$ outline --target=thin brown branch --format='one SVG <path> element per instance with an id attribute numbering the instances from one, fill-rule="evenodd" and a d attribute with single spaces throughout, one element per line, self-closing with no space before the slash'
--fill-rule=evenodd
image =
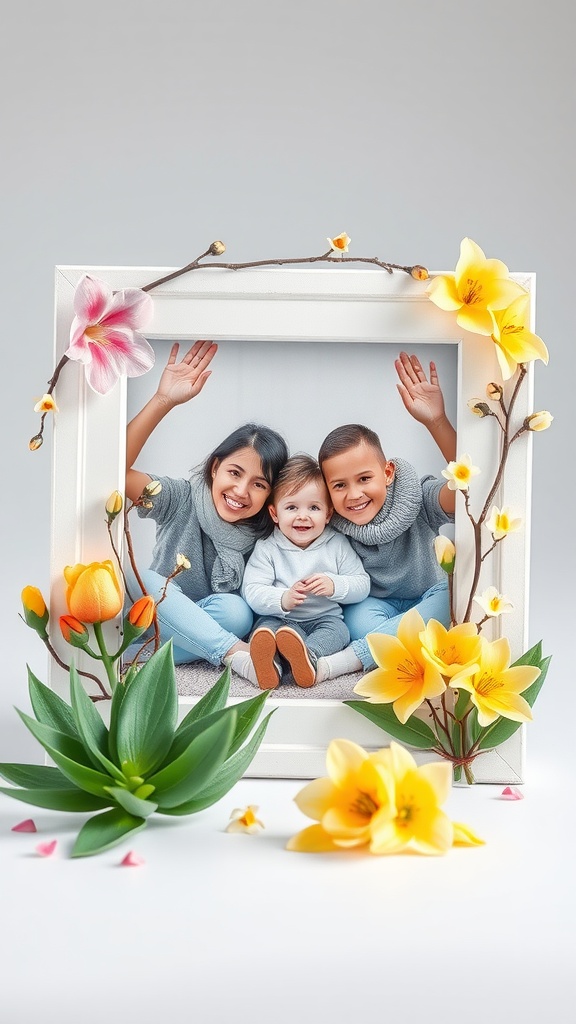
<path id="1" fill-rule="evenodd" d="M 97 684 L 101 692 L 102 696 L 98 697 L 97 700 L 111 699 L 111 694 L 108 693 L 99 678 L 91 673 L 86 672 L 81 670 L 77 670 L 79 675 L 92 680 Z M 48 637 L 44 637 L 43 641 L 49 652 L 58 665 L 65 670 L 69 672 L 70 670 L 70 665 L 66 664 L 59 656 L 53 647 Z"/>

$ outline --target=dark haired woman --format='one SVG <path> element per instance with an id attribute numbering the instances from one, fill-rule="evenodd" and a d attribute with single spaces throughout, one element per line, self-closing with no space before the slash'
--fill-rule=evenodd
<path id="1" fill-rule="evenodd" d="M 249 422 L 233 432 L 207 457 L 201 469 L 187 481 L 141 472 L 132 468 L 147 439 L 171 409 L 198 396 L 211 374 L 210 365 L 218 347 L 210 341 L 197 341 L 177 363 L 178 344 L 173 345 L 155 395 L 127 426 L 127 454 L 126 497 L 137 501 L 147 484 L 158 479 L 162 489 L 150 499 L 151 508 L 138 507 L 139 515 L 156 521 L 156 540 L 151 568 L 141 573 L 147 591 L 158 600 L 169 575 L 175 571 L 179 554 L 187 559 L 191 566 L 167 586 L 166 596 L 157 609 L 162 642 L 171 637 L 174 643 L 174 659 L 177 664 L 204 659 L 214 665 L 226 664 L 242 675 L 243 662 L 248 656 L 248 644 L 243 641 L 252 626 L 253 614 L 239 594 L 245 563 L 257 540 L 271 531 L 272 525 L 266 506 L 278 474 L 289 454 L 283 438 L 272 429 Z"/>

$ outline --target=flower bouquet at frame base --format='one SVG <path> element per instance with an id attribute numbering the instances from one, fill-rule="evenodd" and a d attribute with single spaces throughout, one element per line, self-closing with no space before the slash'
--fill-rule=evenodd
<path id="1" fill-rule="evenodd" d="M 499 462 L 479 513 L 472 510 L 471 494 L 481 470 L 465 452 L 442 470 L 449 487 L 460 495 L 473 537 L 472 580 L 461 616 L 456 614 L 454 596 L 454 570 L 459 558 L 456 546 L 445 536 L 435 538 L 436 556 L 448 579 L 450 623 L 448 627 L 433 619 L 425 623 L 415 608 L 402 617 L 396 636 L 374 634 L 366 638 L 377 667 L 365 675 L 353 689 L 365 699 L 344 702 L 392 736 L 414 747 L 432 751 L 453 763 L 455 780 L 474 782 L 473 762 L 479 755 L 500 745 L 532 718 L 532 707 L 545 680 L 550 658 L 543 656 L 540 641 L 512 662 L 510 644 L 505 635 L 488 641 L 481 629 L 513 609 L 513 603 L 493 585 L 480 590 L 480 577 L 485 558 L 513 532 L 522 527 L 522 517 L 509 507 L 495 505 L 512 446 L 549 427 L 553 418 L 547 411 L 535 412 L 515 423 L 515 404 L 526 377 L 527 363 L 538 358 L 547 364 L 548 353 L 543 341 L 529 330 L 530 297 L 521 285 L 511 280 L 506 266 L 498 260 L 488 260 L 474 241 L 464 239 L 454 275 L 439 275 L 426 287 L 430 299 L 444 310 L 454 312 L 460 328 L 485 336 L 494 346 L 502 381 L 489 381 L 484 398 L 469 398 L 470 413 L 494 425 L 500 436 Z"/>
<path id="2" fill-rule="evenodd" d="M 35 718 L 20 711 L 19 716 L 55 765 L 0 764 L 0 776 L 13 785 L 0 788 L 1 792 L 32 805 L 60 811 L 95 812 L 82 826 L 71 853 L 75 857 L 102 852 L 143 829 L 152 813 L 181 816 L 199 812 L 221 799 L 244 774 L 262 741 L 271 714 L 258 723 L 267 692 L 226 708 L 230 682 L 229 668 L 177 725 L 178 698 L 171 641 L 155 650 L 147 662 L 132 662 L 123 676 L 117 679 L 116 664 L 124 652 L 154 624 L 155 602 L 148 594 L 136 600 L 124 618 L 122 642 L 116 651 L 108 651 L 102 623 L 116 617 L 123 607 L 123 591 L 111 561 L 66 567 L 68 613 L 60 617 L 60 630 L 70 645 L 83 650 L 103 666 L 111 692 L 92 673 L 79 672 L 73 663 L 66 666 L 54 651 L 48 632 L 49 614 L 40 591 L 30 586 L 23 590 L 24 619 L 69 674 L 71 701 L 70 705 L 28 670 L 30 700 Z M 107 728 L 94 702 L 110 699 L 110 724 Z M 98 683 L 99 693 L 90 698 L 80 677 L 84 676 Z"/>

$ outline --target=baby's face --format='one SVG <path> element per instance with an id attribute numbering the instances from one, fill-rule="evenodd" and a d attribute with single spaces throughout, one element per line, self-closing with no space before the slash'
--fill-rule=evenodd
<path id="1" fill-rule="evenodd" d="M 320 482 L 311 481 L 295 492 L 290 494 L 281 492 L 275 504 L 269 506 L 270 515 L 284 536 L 297 546 L 304 549 L 321 535 L 332 514 L 332 510 L 325 486 Z"/>
<path id="2" fill-rule="evenodd" d="M 326 480 L 330 497 L 335 511 L 344 518 L 358 525 L 366 525 L 376 516 L 385 502 L 388 487 L 393 481 L 395 468 L 392 462 L 385 461 L 377 450 L 368 445 L 362 443 L 340 454 L 325 460 L 322 466 L 323 473 Z"/>

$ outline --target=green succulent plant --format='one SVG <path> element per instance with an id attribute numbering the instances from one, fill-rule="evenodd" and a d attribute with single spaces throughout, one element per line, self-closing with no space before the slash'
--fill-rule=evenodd
<path id="1" fill-rule="evenodd" d="M 14 786 L 0 788 L 0 792 L 32 805 L 55 810 L 76 812 L 101 811 L 87 820 L 78 833 L 72 853 L 73 857 L 96 854 L 113 846 L 144 828 L 149 816 L 155 812 L 174 816 L 193 814 L 219 801 L 244 774 L 261 743 L 272 711 L 256 726 L 268 691 L 226 708 L 231 676 L 227 668 L 217 682 L 191 709 L 177 727 L 178 698 L 171 641 L 159 649 L 138 671 L 129 672 L 125 681 L 115 685 L 110 707 L 110 728 L 106 726 L 84 688 L 74 664 L 70 669 L 70 705 L 28 671 L 30 697 L 35 719 L 18 710 L 21 719 L 57 766 L 0 763 L 0 776 Z"/>

